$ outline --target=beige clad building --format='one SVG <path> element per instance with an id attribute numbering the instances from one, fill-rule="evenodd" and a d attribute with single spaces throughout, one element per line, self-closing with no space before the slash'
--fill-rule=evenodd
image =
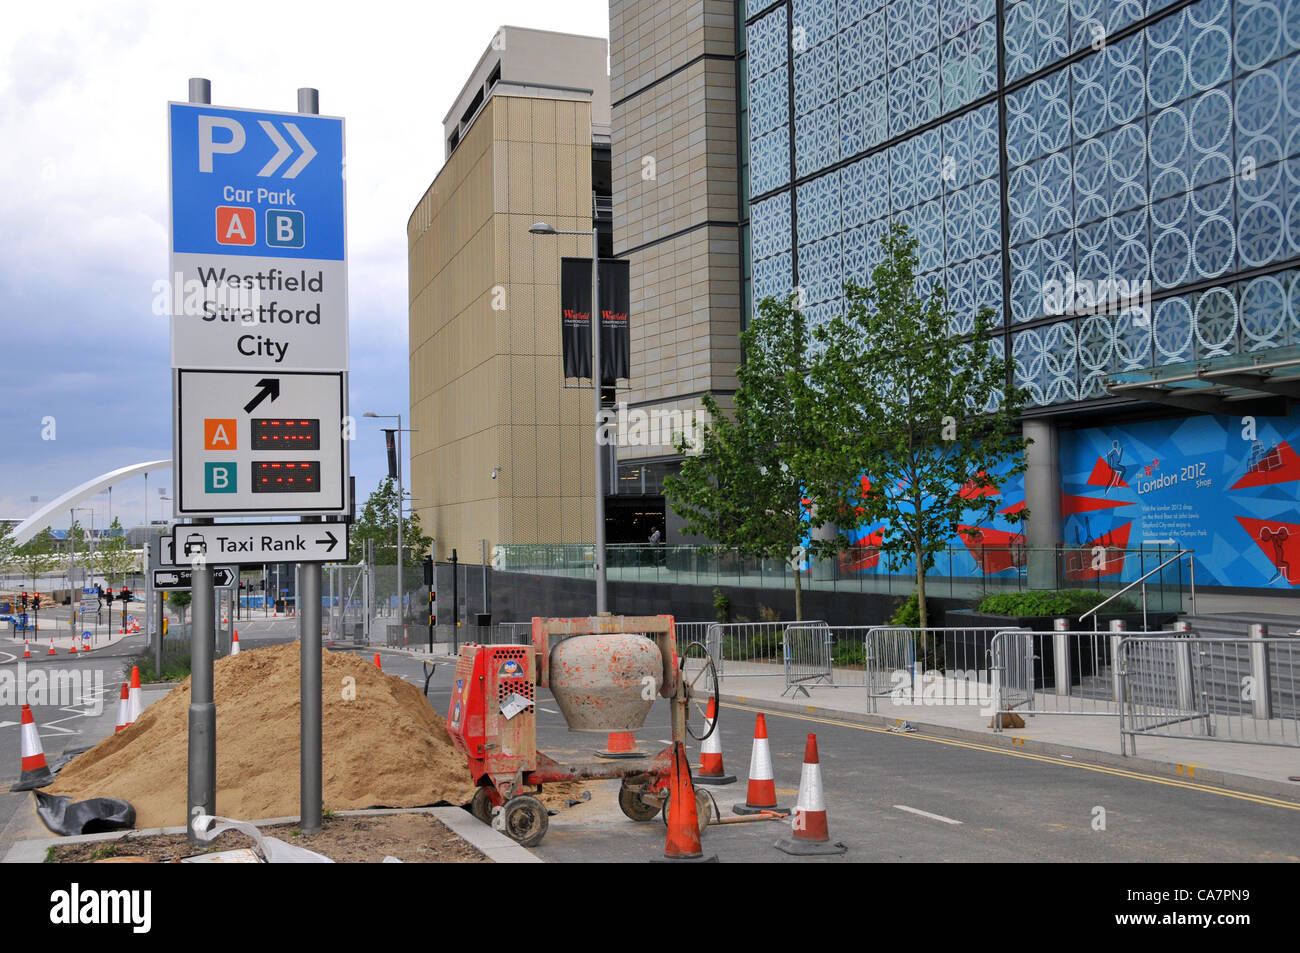
<path id="1" fill-rule="evenodd" d="M 591 390 L 563 386 L 559 292 L 561 256 L 590 257 L 590 237 L 531 236 L 529 226 L 542 219 L 562 231 L 591 231 L 594 193 L 602 191 L 601 214 L 608 221 L 609 95 L 606 40 L 504 26 L 494 37 L 444 122 L 445 162 L 412 213 L 408 225 L 411 434 L 411 492 L 424 529 L 435 537 L 435 557 L 445 560 L 455 547 L 466 560 L 477 561 L 483 539 L 488 545 L 592 540 L 594 506 Z"/>
<path id="2" fill-rule="evenodd" d="M 734 0 L 610 0 L 614 254 L 630 260 L 631 387 L 618 395 L 632 413 L 698 412 L 701 394 L 712 392 L 725 408 L 736 386 L 741 320 L 741 249 L 738 203 L 736 77 Z M 617 494 L 640 497 L 649 506 L 661 492 L 662 478 L 680 458 L 670 444 L 652 443 L 620 447 Z M 667 542 L 679 542 L 674 515 L 667 513 Z"/>

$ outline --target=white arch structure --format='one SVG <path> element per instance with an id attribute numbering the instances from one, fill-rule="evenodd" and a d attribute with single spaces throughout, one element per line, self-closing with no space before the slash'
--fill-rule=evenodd
<path id="1" fill-rule="evenodd" d="M 72 507 L 116 484 L 155 470 L 171 469 L 172 460 L 157 460 L 120 468 L 92 479 L 65 493 L 53 501 L 44 505 L 31 516 L 16 527 L 12 537 L 15 545 L 21 545 L 50 525 L 57 514 L 64 514 Z"/>

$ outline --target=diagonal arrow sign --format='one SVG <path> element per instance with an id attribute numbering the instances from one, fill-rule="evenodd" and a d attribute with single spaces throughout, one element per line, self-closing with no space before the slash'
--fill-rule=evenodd
<path id="1" fill-rule="evenodd" d="M 318 153 L 294 123 L 285 123 L 285 127 L 303 151 L 297 161 L 285 172 L 283 177 L 291 179 L 296 177 L 312 160 Z"/>
<path id="2" fill-rule="evenodd" d="M 315 541 L 318 544 L 323 544 L 328 543 L 326 551 L 331 553 L 338 543 L 338 537 L 330 531 L 326 529 L 326 535 L 327 539 L 322 538 Z"/>
<path id="3" fill-rule="evenodd" d="M 292 148 L 269 121 L 260 120 L 259 124 L 277 147 L 277 151 L 257 174 L 258 178 L 271 176 L 292 153 Z"/>
<path id="4" fill-rule="evenodd" d="M 279 397 L 280 387 L 279 379 L 272 378 L 265 378 L 258 381 L 256 385 L 260 389 L 244 407 L 245 412 L 251 414 L 268 396 L 273 403 Z"/>

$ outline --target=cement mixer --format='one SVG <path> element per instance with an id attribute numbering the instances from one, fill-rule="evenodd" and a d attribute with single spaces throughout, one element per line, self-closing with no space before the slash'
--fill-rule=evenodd
<path id="1" fill-rule="evenodd" d="M 584 618 L 533 619 L 530 645 L 466 645 L 461 648 L 446 725 L 454 744 L 467 755 L 468 768 L 477 788 L 470 810 L 480 820 L 491 824 L 499 806 L 503 832 L 527 848 L 540 843 L 548 828 L 548 811 L 537 796 L 546 782 L 622 778 L 618 805 L 634 821 L 648 821 L 667 808 L 672 758 L 671 744 L 651 757 L 613 762 L 561 763 L 536 749 L 536 689 L 549 688 L 571 731 L 605 734 L 642 728 L 657 696 L 672 700 L 672 741 L 683 742 L 688 734 L 699 742 L 710 735 L 714 726 L 704 717 L 709 696 L 718 697 L 717 671 L 703 643 L 693 642 L 679 655 L 672 616 L 600 616 Z M 708 822 L 708 795 L 699 791 L 696 799 L 701 828 Z"/>

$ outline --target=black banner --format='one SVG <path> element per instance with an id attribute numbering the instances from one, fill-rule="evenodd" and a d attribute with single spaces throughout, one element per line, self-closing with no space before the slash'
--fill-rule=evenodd
<path id="1" fill-rule="evenodd" d="M 629 261 L 625 259 L 601 260 L 599 268 L 599 286 L 601 302 L 601 342 L 602 384 L 608 386 L 614 384 L 617 379 L 630 379 L 630 328 L 629 321 L 630 299 L 630 280 Z"/>
<path id="2" fill-rule="evenodd" d="M 591 283 L 591 267 L 589 259 L 563 258 L 561 262 L 561 287 L 562 337 L 564 373 L 565 378 L 589 378 L 591 374 L 592 341 L 590 335 Z"/>
<path id="3" fill-rule="evenodd" d="M 630 290 L 629 262 L 624 259 L 607 259 L 600 262 L 602 386 L 613 386 L 617 379 L 628 379 L 630 375 L 630 331 L 629 324 Z M 589 259 L 563 258 L 561 264 L 561 294 L 564 377 L 569 378 L 591 378 L 590 306 L 591 302 L 591 265 Z"/>
<path id="4" fill-rule="evenodd" d="M 396 480 L 398 476 L 398 465 L 395 436 L 396 429 L 384 429 L 383 431 L 386 436 L 386 446 L 389 478 Z"/>

